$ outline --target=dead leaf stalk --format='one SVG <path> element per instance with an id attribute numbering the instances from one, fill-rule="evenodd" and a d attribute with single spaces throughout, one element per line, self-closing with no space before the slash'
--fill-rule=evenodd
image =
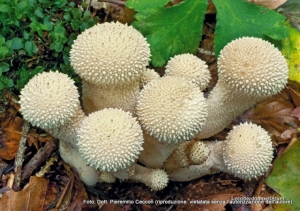
<path id="1" fill-rule="evenodd" d="M 15 176 L 13 190 L 18 191 L 22 190 L 21 189 L 20 187 L 22 170 L 22 166 L 24 158 L 24 154 L 26 147 L 26 140 L 27 140 L 26 136 L 29 130 L 29 125 L 25 120 L 22 129 L 22 136 L 20 141 L 17 155 L 15 161 L 15 170 L 14 168 Z"/>
<path id="2" fill-rule="evenodd" d="M 105 2 L 115 4 L 121 5 L 125 6 L 125 2 L 124 1 L 114 0 L 98 0 L 98 2 Z"/>

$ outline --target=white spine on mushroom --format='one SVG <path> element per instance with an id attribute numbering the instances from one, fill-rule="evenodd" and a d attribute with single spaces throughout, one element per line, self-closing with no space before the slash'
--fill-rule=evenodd
<path id="1" fill-rule="evenodd" d="M 75 116 L 77 111 L 80 107 L 79 99 L 79 95 L 76 87 L 73 80 L 66 75 L 62 73 L 56 72 L 44 72 L 37 75 L 32 78 L 21 91 L 20 100 L 21 109 L 24 119 L 31 123 L 33 126 L 37 126 L 41 128 L 46 130 L 56 128 L 66 124 Z"/>
<path id="2" fill-rule="evenodd" d="M 207 88 L 209 82 L 211 78 L 210 73 L 210 72 L 206 63 L 196 56 L 191 54 L 180 54 L 182 55 L 177 55 L 169 60 L 166 66 L 165 75 L 182 77 L 183 78 L 192 82 L 198 87 L 199 87 L 201 91 Z"/>
<path id="3" fill-rule="evenodd" d="M 267 171 L 271 165 L 271 162 L 273 158 L 273 150 L 271 138 L 265 130 L 259 126 L 251 123 L 246 123 L 234 127 L 227 137 L 224 145 L 223 152 L 223 156 L 226 167 L 227 165 L 228 172 L 240 178 L 245 179 L 251 179 L 256 178 L 263 175 Z"/>
<path id="4" fill-rule="evenodd" d="M 141 74 L 144 70 L 150 58 L 150 52 L 149 45 L 146 40 L 139 31 L 138 31 L 131 26 L 125 25 L 117 22 L 115 23 L 108 23 L 98 24 L 88 29 L 78 36 L 71 48 L 70 53 L 70 61 L 76 73 L 84 80 L 96 85 L 105 84 L 113 84 L 129 82 L 139 78 Z"/>
<path id="5" fill-rule="evenodd" d="M 144 87 L 140 94 L 140 95 L 137 105 L 137 113 L 139 121 L 141 124 L 143 129 L 152 136 L 160 141 L 168 143 L 179 143 L 189 139 L 202 129 L 200 128 L 205 124 L 207 107 L 203 93 L 193 84 L 189 81 L 175 76 L 167 76 L 152 81 Z"/>
<path id="6" fill-rule="evenodd" d="M 101 172 L 114 172 L 119 170 L 128 168 L 137 158 L 142 149 L 143 137 L 141 128 L 137 121 L 131 114 L 120 109 L 111 109 L 105 109 L 92 113 L 82 121 L 81 127 L 79 129 L 78 141 L 79 151 L 82 156 L 87 162 L 88 164 L 96 169 L 100 169 Z"/>
<path id="7" fill-rule="evenodd" d="M 139 84 L 140 90 L 144 88 L 143 87 L 151 81 L 155 79 L 158 79 L 160 77 L 158 73 L 154 70 L 152 69 L 148 69 L 147 67 L 146 71 L 143 72 L 139 80 Z"/>
<path id="8" fill-rule="evenodd" d="M 210 148 L 210 153 L 206 161 L 200 165 L 192 165 L 188 167 L 167 170 L 168 173 L 171 180 L 182 181 L 189 181 L 205 175 L 215 173 L 220 171 L 229 173 L 246 180 L 254 179 L 263 175 L 268 170 L 271 165 L 271 162 L 273 158 L 273 150 L 271 138 L 265 130 L 259 126 L 251 123 L 245 123 L 234 127 L 227 136 L 225 141 L 206 142 Z"/>
<path id="9" fill-rule="evenodd" d="M 199 139 L 207 138 L 221 131 L 235 118 L 254 104 L 280 92 L 286 85 L 288 77 L 288 69 L 286 61 L 284 57 L 279 50 L 275 48 L 272 44 L 259 38 L 244 37 L 233 41 L 224 47 L 220 54 L 218 61 L 218 70 L 219 80 L 217 84 L 211 92 L 207 100 L 208 108 L 208 113 L 207 122 L 199 133 L 195 137 Z"/>

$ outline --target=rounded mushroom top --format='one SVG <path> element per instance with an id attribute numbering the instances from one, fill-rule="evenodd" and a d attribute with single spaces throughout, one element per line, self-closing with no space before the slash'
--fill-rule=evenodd
<path id="1" fill-rule="evenodd" d="M 240 90 L 244 93 L 254 97 L 258 96 L 264 98 L 276 94 L 282 90 L 287 83 L 288 75 L 288 67 L 285 59 L 281 52 L 270 43 L 259 38 L 247 37 L 242 37 L 231 42 L 224 47 L 220 53 L 218 61 L 218 71 L 219 81 L 225 84 L 232 89 Z"/>
<path id="2" fill-rule="evenodd" d="M 155 79 L 158 79 L 160 77 L 158 73 L 154 70 L 152 69 L 146 68 L 146 71 L 143 72 L 139 80 L 139 86 L 141 90 L 146 84 Z"/>
<path id="3" fill-rule="evenodd" d="M 86 30 L 78 36 L 71 48 L 70 55 L 70 61 L 75 71 L 81 78 L 94 85 L 107 84 L 113 84 L 131 81 L 138 78 L 145 69 L 150 57 L 150 52 L 149 45 L 140 32 L 139 32 L 131 26 L 125 25 L 117 22 L 115 23 L 108 23 L 98 24 Z"/>
<path id="4" fill-rule="evenodd" d="M 167 174 L 164 170 L 160 169 L 152 169 L 150 174 L 148 176 L 147 180 L 145 182 L 146 185 L 151 188 L 152 191 L 158 191 L 163 189 L 167 186 L 169 179 Z"/>
<path id="5" fill-rule="evenodd" d="M 24 119 L 30 122 L 34 126 L 40 127 L 46 130 L 55 128 L 59 127 L 69 122 L 76 113 L 80 107 L 79 98 L 79 94 L 77 88 L 74 84 L 74 81 L 66 75 L 62 73 L 56 72 L 44 72 L 33 77 L 25 86 L 21 91 L 20 100 L 21 109 Z"/>
<path id="6" fill-rule="evenodd" d="M 206 89 L 211 78 L 210 73 L 206 64 L 206 63 L 196 56 L 188 53 L 186 54 L 177 55 L 169 60 L 166 66 L 165 75 L 182 77 L 192 82 L 202 90 Z"/>
<path id="7" fill-rule="evenodd" d="M 196 141 L 192 146 L 190 150 L 189 157 L 193 165 L 201 164 L 206 161 L 209 155 L 210 151 L 209 147 L 207 145 L 204 141 Z"/>
<path id="8" fill-rule="evenodd" d="M 234 175 L 243 179 L 251 179 L 256 178 L 263 175 L 268 169 L 271 165 L 271 162 L 273 158 L 273 150 L 271 138 L 265 130 L 259 126 L 255 124 L 249 123 L 245 123 L 237 126 L 234 126 L 226 138 L 226 140 L 223 149 L 223 155 L 224 161 L 229 173 Z"/>
<path id="9" fill-rule="evenodd" d="M 78 141 L 79 151 L 88 164 L 89 165 L 103 172 L 116 172 L 116 171 L 128 168 L 137 158 L 142 149 L 143 137 L 141 128 L 136 119 L 131 116 L 131 114 L 120 109 L 114 109 L 110 108 L 92 113 L 84 119 L 79 130 Z"/>
<path id="10" fill-rule="evenodd" d="M 189 81 L 175 76 L 167 76 L 152 81 L 146 85 L 140 93 L 137 105 L 137 115 L 143 129 L 149 134 L 160 141 L 171 143 L 179 143 L 188 140 L 200 131 L 206 120 L 207 112 L 207 106 L 202 92 L 193 84 Z"/>

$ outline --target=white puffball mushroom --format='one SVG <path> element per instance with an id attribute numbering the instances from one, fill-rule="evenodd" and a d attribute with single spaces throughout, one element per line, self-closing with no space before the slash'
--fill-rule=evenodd
<path id="1" fill-rule="evenodd" d="M 62 126 L 67 123 L 75 116 L 77 111 L 80 107 L 79 96 L 77 88 L 74 84 L 74 81 L 66 75 L 62 73 L 57 72 L 44 72 L 37 75 L 32 78 L 25 86 L 21 91 L 20 100 L 21 109 L 23 118 L 29 122 L 34 126 L 36 126 L 46 130 L 56 128 Z"/>
<path id="2" fill-rule="evenodd" d="M 119 170 L 128 168 L 137 158 L 142 149 L 143 139 L 142 131 L 140 126 L 136 120 L 131 114 L 120 109 L 114 109 L 110 108 L 92 113 L 82 121 L 82 123 L 78 133 L 78 141 L 79 151 L 83 158 L 87 161 L 88 165 L 100 170 L 102 172 L 114 172 Z"/>
<path id="3" fill-rule="evenodd" d="M 99 182 L 112 183 L 114 183 L 116 181 L 116 177 L 111 173 L 105 172 L 100 172 L 99 175 L 100 173 L 99 178 Z"/>
<path id="4" fill-rule="evenodd" d="M 83 95 L 82 97 L 83 107 L 86 114 L 89 114 L 96 111 L 101 110 L 105 108 L 118 108 L 127 111 L 131 112 L 134 116 L 136 111 L 135 111 L 137 99 L 139 95 L 139 81 L 136 80 L 129 83 L 107 84 L 98 85 L 96 86 L 83 81 L 82 91 Z"/>
<path id="5" fill-rule="evenodd" d="M 167 186 L 169 179 L 167 174 L 164 170 L 160 169 L 155 169 L 147 168 L 137 164 L 135 164 L 135 173 L 129 179 L 133 181 L 140 182 L 144 183 L 146 186 L 150 187 L 152 191 L 158 191 L 163 189 Z"/>
<path id="6" fill-rule="evenodd" d="M 143 72 L 139 80 L 139 84 L 140 90 L 143 89 L 144 86 L 150 82 L 155 79 L 158 79 L 160 77 L 158 73 L 154 70 L 152 69 L 146 68 L 146 71 Z"/>
<path id="7" fill-rule="evenodd" d="M 177 55 L 169 60 L 166 66 L 165 75 L 166 76 L 176 76 L 184 78 L 192 82 L 198 87 L 199 87 L 201 91 L 206 89 L 208 85 L 211 78 L 210 72 L 206 63 L 196 56 L 188 53 L 186 54 Z"/>
<path id="8" fill-rule="evenodd" d="M 98 173 L 95 169 L 87 165 L 87 163 L 82 157 L 79 153 L 77 146 L 61 141 L 59 143 L 59 149 L 60 155 L 64 161 L 70 165 L 70 166 L 74 167 L 80 178 L 85 184 L 91 186 L 91 185 L 95 185 L 98 181 L 99 178 Z"/>
<path id="9" fill-rule="evenodd" d="M 152 81 L 146 85 L 140 93 L 137 105 L 137 113 L 138 119 L 144 130 L 149 134 L 160 141 L 168 143 L 179 143 L 188 140 L 200 131 L 205 122 L 207 114 L 207 106 L 202 92 L 193 84 L 189 81 L 175 76 L 167 76 Z"/>
<path id="10" fill-rule="evenodd" d="M 225 142 L 223 150 L 223 156 L 226 167 L 227 165 L 228 172 L 240 178 L 245 179 L 251 179 L 256 178 L 263 175 L 269 168 L 271 164 L 273 157 L 273 150 L 271 138 L 265 130 L 259 126 L 251 123 L 246 123 L 236 126 L 235 125 L 228 135 Z"/>
<path id="11" fill-rule="evenodd" d="M 210 141 L 206 142 L 210 148 L 210 153 L 206 161 L 199 165 L 193 165 L 186 167 L 182 167 L 175 169 L 166 169 L 171 180 L 180 181 L 189 181 L 204 176 L 204 175 L 216 173 L 221 171 L 226 172 L 245 180 L 255 179 L 263 175 L 270 167 L 273 157 L 273 150 L 271 138 L 265 130 L 256 124 L 248 123 L 244 123 L 237 126 L 234 126 L 227 136 L 225 141 L 216 141 L 214 142 Z"/>
<path id="12" fill-rule="evenodd" d="M 150 58 L 150 50 L 149 45 L 146 40 L 139 31 L 130 26 L 116 22 L 114 23 L 108 23 L 98 24 L 86 30 L 78 36 L 71 47 L 70 54 L 70 62 L 75 71 L 81 78 L 89 83 L 96 85 L 105 84 L 113 84 L 129 82 L 139 78 L 147 65 Z"/>
<path id="13" fill-rule="evenodd" d="M 197 139 L 204 139 L 212 136 L 223 130 L 233 120 L 253 105 L 267 98 L 280 92 L 286 85 L 288 77 L 288 67 L 285 59 L 281 52 L 270 43 L 259 38 L 248 37 L 244 37 L 235 40 L 226 45 L 220 53 L 218 61 L 218 73 L 219 79 L 216 85 L 210 93 L 207 99 L 208 111 L 208 115 L 206 123 L 201 130 L 195 137 Z"/>

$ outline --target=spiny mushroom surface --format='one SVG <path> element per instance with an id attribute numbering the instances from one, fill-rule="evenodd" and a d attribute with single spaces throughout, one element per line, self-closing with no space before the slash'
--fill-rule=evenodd
<path id="1" fill-rule="evenodd" d="M 146 84 L 147 84 L 151 81 L 155 79 L 158 79 L 160 77 L 158 73 L 155 70 L 147 68 L 146 71 L 143 72 L 141 76 L 139 82 L 139 86 L 141 90 Z"/>
<path id="2" fill-rule="evenodd" d="M 206 64 L 206 63 L 196 56 L 188 53 L 186 54 L 177 55 L 169 60 L 166 66 L 165 75 L 182 77 L 194 83 L 198 87 L 202 90 L 206 89 L 211 78 L 210 73 Z"/>
<path id="3" fill-rule="evenodd" d="M 111 109 L 105 109 L 92 113 L 86 118 L 82 122 L 81 126 L 79 130 L 78 141 L 79 151 L 83 158 L 87 161 L 88 165 L 100 170 L 102 172 L 114 172 L 128 167 L 137 159 L 139 154 L 142 149 L 143 139 L 142 131 L 140 126 L 136 120 L 136 118 L 133 118 L 129 112 L 125 112 L 120 109 Z"/>
<path id="4" fill-rule="evenodd" d="M 145 131 L 158 140 L 168 143 L 179 143 L 188 140 L 198 132 L 200 131 L 205 122 L 207 109 L 206 103 L 202 92 L 193 84 L 189 81 L 175 76 L 167 76 L 152 81 L 144 87 L 140 94 L 137 105 L 137 113 L 139 121 Z"/>
<path id="5" fill-rule="evenodd" d="M 77 111 L 80 107 L 79 99 L 79 95 L 76 87 L 73 80 L 66 75 L 62 73 L 56 72 L 44 72 L 37 75 L 32 78 L 21 91 L 20 100 L 21 109 L 23 117 L 34 126 L 39 127 L 43 129 L 51 129 L 59 127 L 65 124 L 69 121 L 75 116 Z"/>
<path id="6" fill-rule="evenodd" d="M 138 78 L 145 69 L 150 57 L 150 52 L 149 45 L 143 35 L 131 26 L 125 25 L 117 22 L 115 23 L 108 23 L 98 24 L 88 29 L 78 36 L 71 48 L 70 55 L 70 62 L 76 73 L 84 80 L 94 85 L 107 84 L 112 84 L 129 82 Z"/>
<path id="7" fill-rule="evenodd" d="M 268 169 L 271 165 L 273 157 L 273 150 L 271 138 L 265 130 L 256 124 L 248 123 L 244 123 L 237 126 L 234 126 L 227 136 L 225 141 L 207 141 L 206 143 L 210 148 L 210 153 L 206 160 L 203 164 L 184 167 L 166 169 L 169 175 L 170 179 L 178 181 L 189 181 L 205 175 L 215 173 L 220 171 L 232 174 L 242 179 L 249 180 L 262 176 Z"/>
<path id="8" fill-rule="evenodd" d="M 281 52 L 270 43 L 259 38 L 248 37 L 244 37 L 233 41 L 226 45 L 220 54 L 218 62 L 218 74 L 219 78 L 218 82 L 207 98 L 208 112 L 207 122 L 199 133 L 194 138 L 201 139 L 207 138 L 221 131 L 233 120 L 254 104 L 280 92 L 286 85 L 288 77 L 288 67 L 285 59 Z"/>
<path id="9" fill-rule="evenodd" d="M 251 179 L 256 178 L 263 175 L 267 171 L 271 164 L 273 157 L 273 150 L 271 138 L 265 130 L 259 126 L 251 123 L 247 123 L 236 126 L 231 130 L 226 139 L 223 150 L 223 157 L 226 167 L 227 165 L 228 172 L 240 178 L 245 179 Z"/>

